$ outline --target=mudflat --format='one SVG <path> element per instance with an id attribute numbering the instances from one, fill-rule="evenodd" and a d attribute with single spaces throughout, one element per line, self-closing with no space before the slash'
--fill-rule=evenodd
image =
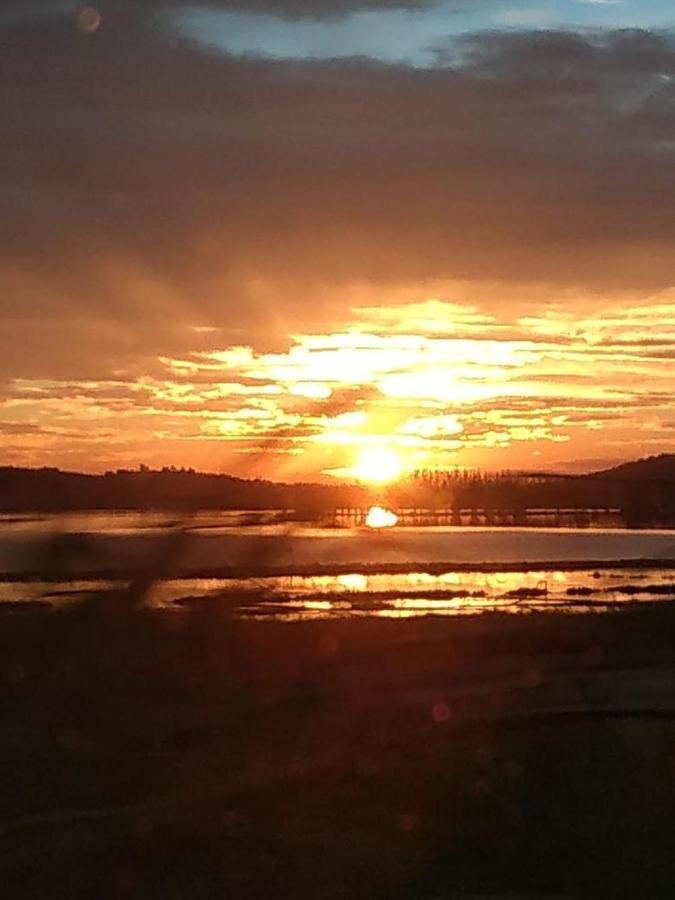
<path id="1" fill-rule="evenodd" d="M 466 618 L 328 620 L 290 624 L 236 619 L 219 603 L 178 610 L 125 610 L 107 598 L 56 612 L 40 608 L 7 611 L 0 622 L 0 756 L 2 857 L 0 871 L 4 897 L 163 897 L 433 898 L 462 896 L 671 897 L 675 879 L 671 816 L 675 807 L 675 605 L 667 601 L 575 616 L 564 613 L 485 614 Z"/>

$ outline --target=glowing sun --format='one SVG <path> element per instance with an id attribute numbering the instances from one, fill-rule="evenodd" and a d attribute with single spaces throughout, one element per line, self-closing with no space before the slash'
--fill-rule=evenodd
<path id="1" fill-rule="evenodd" d="M 401 476 L 403 467 L 400 457 L 392 450 L 386 447 L 370 447 L 363 450 L 358 457 L 354 466 L 353 471 L 358 479 L 371 483 L 384 483 L 394 481 Z"/>

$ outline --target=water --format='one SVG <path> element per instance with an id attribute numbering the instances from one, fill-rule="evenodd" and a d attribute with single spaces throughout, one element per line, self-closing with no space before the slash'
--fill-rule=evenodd
<path id="1" fill-rule="evenodd" d="M 174 581 L 158 584 L 152 599 L 155 603 L 165 606 L 176 604 L 190 606 L 204 602 L 220 601 L 228 603 L 240 615 L 261 619 L 270 617 L 287 622 L 314 619 L 350 618 L 369 616 L 384 618 L 412 618 L 432 615 L 447 616 L 475 614 L 487 611 L 521 612 L 526 610 L 561 609 L 576 611 L 610 607 L 627 602 L 656 600 L 665 596 L 675 597 L 675 569 L 610 569 L 604 570 L 561 570 L 476 572 L 456 571 L 435 575 L 419 572 L 391 575 L 364 575 L 360 573 L 326 576 L 301 576 L 225 582 L 217 580 Z"/>
<path id="2" fill-rule="evenodd" d="M 312 573 L 327 568 L 395 566 L 401 568 L 423 566 L 544 564 L 583 561 L 608 563 L 635 560 L 675 560 L 675 531 L 654 530 L 454 527 L 399 527 L 378 532 L 367 528 L 344 529 L 304 527 L 275 523 L 244 527 L 237 523 L 246 512 L 197 514 L 181 520 L 175 516 L 151 513 L 82 513 L 58 516 L 0 517 L 0 574 L 35 572 L 50 561 L 66 569 L 71 576 L 93 572 L 120 573 L 146 566 L 161 552 L 164 542 L 180 527 L 182 536 L 171 553 L 171 565 L 185 575 L 232 574 L 242 567 L 263 574 L 294 572 Z"/>
<path id="3" fill-rule="evenodd" d="M 270 524 L 244 525 L 251 517 L 244 511 L 198 514 L 182 520 L 162 513 L 83 513 L 54 516 L 0 516 L 0 601 L 21 604 L 39 601 L 57 607 L 125 586 L 130 575 L 150 571 L 157 580 L 149 601 L 160 608 L 178 610 L 204 602 L 215 602 L 241 616 L 289 621 L 368 616 L 403 618 L 432 615 L 467 615 L 492 610 L 515 612 L 536 609 L 586 610 L 611 607 L 622 603 L 675 597 L 675 532 L 606 529 L 476 528 L 397 528 L 382 532 L 359 529 L 293 528 L 273 521 L 274 513 L 269 513 Z"/>

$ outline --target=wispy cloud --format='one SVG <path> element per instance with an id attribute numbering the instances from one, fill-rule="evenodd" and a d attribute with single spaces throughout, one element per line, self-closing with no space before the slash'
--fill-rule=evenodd
<path id="1" fill-rule="evenodd" d="M 554 460 L 568 463 L 572 457 L 609 452 L 620 442 L 638 452 L 646 442 L 672 443 L 675 411 L 670 370 L 655 353 L 654 340 L 648 337 L 657 322 L 667 341 L 674 338 L 675 305 L 662 296 L 646 307 L 615 307 L 606 314 L 572 320 L 567 312 L 546 310 L 514 322 L 478 314 L 475 308 L 437 300 L 397 308 L 395 321 L 377 309 L 355 309 L 355 326 L 346 332 L 299 334 L 284 352 L 262 353 L 249 346 L 194 352 L 179 358 L 163 358 L 164 377 L 141 377 L 131 382 L 16 380 L 0 410 L 0 444 L 11 450 L 19 438 L 48 454 L 57 452 L 56 435 L 65 438 L 76 451 L 100 442 L 102 433 L 118 435 L 100 461 L 102 467 L 127 460 L 130 446 L 139 454 L 157 454 L 156 439 L 174 463 L 207 458 L 230 464 L 242 449 L 265 451 L 265 472 L 287 471 L 289 454 L 296 460 L 297 473 L 317 475 L 330 468 L 344 469 L 358 448 L 382 443 L 397 448 L 407 466 L 523 462 L 547 444 Z M 447 336 L 468 327 L 471 335 Z M 482 337 L 474 331 L 480 323 L 487 331 Z M 49 428 L 36 428 L 34 422 L 48 422 Z M 514 329 L 520 332 L 518 340 L 507 336 Z"/>
<path id="2" fill-rule="evenodd" d="M 675 45 L 670 31 L 496 27 L 460 37 L 437 30 L 430 65 L 419 67 L 364 58 L 335 60 L 242 58 L 184 37 L 166 1 L 101 0 L 102 26 L 89 34 L 76 27 L 74 4 L 7 0 L 0 13 L 3 36 L 3 89 L 0 96 L 0 390 L 0 447 L 6 461 L 104 467 L 142 460 L 304 475 L 343 465 L 351 442 L 392 441 L 412 462 L 523 465 L 530 453 L 546 451 L 550 464 L 672 445 L 673 264 Z M 325 2 L 259 0 L 246 8 L 290 18 L 401 8 L 388 0 Z M 245 464 L 252 447 L 266 456 Z M 225 0 L 211 8 L 242 8 Z"/>

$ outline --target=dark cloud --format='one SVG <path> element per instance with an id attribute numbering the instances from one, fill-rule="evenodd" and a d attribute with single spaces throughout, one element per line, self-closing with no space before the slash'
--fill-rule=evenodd
<path id="1" fill-rule="evenodd" d="M 465 69 L 481 75 L 516 82 L 568 85 L 591 85 L 595 82 L 616 81 L 630 90 L 636 79 L 645 76 L 650 79 L 659 74 L 672 74 L 674 63 L 672 40 L 666 35 L 637 29 L 624 29 L 613 31 L 588 31 L 581 33 L 561 31 L 497 32 L 469 35 L 462 40 L 462 58 Z"/>
<path id="2" fill-rule="evenodd" d="M 88 4 L 79 0 L 4 0 L 0 16 L 8 19 L 27 18 L 38 16 L 72 14 L 89 5 L 100 11 L 107 20 L 131 15 L 137 18 L 184 9 L 205 9 L 266 14 L 287 18 L 317 18 L 336 17 L 357 11 L 408 10 L 420 10 L 438 5 L 439 0 L 97 0 Z M 498 4 L 504 0 L 456 0 L 446 5 L 451 11 L 454 6 L 458 12 L 463 12 L 479 3 L 486 6 Z"/>
<path id="3" fill-rule="evenodd" d="M 445 279 L 547 282 L 555 289 L 655 291 L 672 283 L 675 236 L 675 45 L 671 36 L 644 32 L 492 34 L 471 38 L 435 69 L 417 70 L 365 60 L 292 62 L 233 58 L 160 29 L 120 2 L 99 31 L 85 36 L 65 17 L 24 19 L 5 28 L 2 51 L 3 89 L 0 104 L 0 234 L 4 363 L 35 374 L 42 358 L 60 357 L 59 369 L 123 369 L 142 357 L 195 348 L 184 326 L 209 322 L 221 327 L 220 344 L 270 340 L 309 320 L 326 324 L 340 315 L 332 293 L 322 302 L 316 286 L 363 282 L 381 286 Z M 87 337 L 52 348 L 55 323 L 62 332 Z M 28 356 L 21 349 L 21 334 L 41 350 Z M 140 3 L 142 9 L 165 7 L 163 3 Z"/>

